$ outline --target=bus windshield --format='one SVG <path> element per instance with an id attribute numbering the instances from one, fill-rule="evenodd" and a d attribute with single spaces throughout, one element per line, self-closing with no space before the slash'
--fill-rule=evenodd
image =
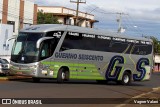
<path id="1" fill-rule="evenodd" d="M 38 39 L 42 38 L 43 34 L 44 33 L 20 33 L 13 47 L 11 60 L 15 62 L 27 63 L 36 62 L 38 59 L 38 55 L 39 51 L 36 47 L 36 42 L 37 44 Z"/>

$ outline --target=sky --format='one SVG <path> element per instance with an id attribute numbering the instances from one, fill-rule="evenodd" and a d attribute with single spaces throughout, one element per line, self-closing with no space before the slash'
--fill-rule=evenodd
<path id="1" fill-rule="evenodd" d="M 124 15 L 122 15 L 122 25 L 125 30 L 124 34 L 132 36 L 154 36 L 160 40 L 160 0 L 80 0 L 82 1 L 86 1 L 86 4 L 80 4 L 80 11 L 82 11 L 93 14 L 95 15 L 95 19 L 99 21 L 99 22 L 95 24 L 95 28 L 98 29 L 107 29 L 115 31 L 117 31 L 118 27 L 117 18 L 119 18 L 119 14 L 115 14 L 118 13 L 124 13 Z M 38 5 L 45 6 L 62 6 L 74 9 L 76 9 L 76 4 L 74 3 L 70 3 L 70 0 L 34 0 Z M 71 0 L 74 1 L 78 1 L 76 0 Z"/>

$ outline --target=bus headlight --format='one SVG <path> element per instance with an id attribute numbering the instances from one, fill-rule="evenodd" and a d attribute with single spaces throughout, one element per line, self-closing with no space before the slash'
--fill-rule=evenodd
<path id="1" fill-rule="evenodd" d="M 37 66 L 38 65 L 32 65 L 34 66 L 30 66 L 29 68 L 32 72 L 33 76 L 34 75 L 36 74 Z"/>

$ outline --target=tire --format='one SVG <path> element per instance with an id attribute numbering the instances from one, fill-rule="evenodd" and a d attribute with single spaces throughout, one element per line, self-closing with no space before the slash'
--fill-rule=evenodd
<path id="1" fill-rule="evenodd" d="M 123 75 L 122 80 L 117 82 L 120 84 L 123 85 L 129 85 L 131 82 L 131 74 L 127 72 L 126 71 Z"/>
<path id="2" fill-rule="evenodd" d="M 39 83 L 40 82 L 40 78 L 36 78 L 34 77 L 32 78 L 34 83 Z"/>
<path id="3" fill-rule="evenodd" d="M 69 77 L 70 75 L 69 71 L 66 71 L 65 73 L 66 77 L 65 75 L 65 81 L 69 81 Z"/>
<path id="4" fill-rule="evenodd" d="M 58 72 L 57 79 L 57 83 L 63 83 L 64 81 L 65 79 L 66 81 L 66 77 L 67 75 L 64 68 L 61 68 Z"/>

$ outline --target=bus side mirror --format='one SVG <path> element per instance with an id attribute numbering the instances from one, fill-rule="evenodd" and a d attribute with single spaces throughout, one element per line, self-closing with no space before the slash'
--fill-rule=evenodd
<path id="1" fill-rule="evenodd" d="M 7 39 L 7 41 L 9 41 L 13 39 L 16 39 L 16 37 L 11 38 Z"/>
<path id="2" fill-rule="evenodd" d="M 37 42 L 36 46 L 37 50 L 40 46 L 40 45 L 44 40 L 53 39 L 55 37 L 42 37 L 44 38 L 40 38 Z"/>

